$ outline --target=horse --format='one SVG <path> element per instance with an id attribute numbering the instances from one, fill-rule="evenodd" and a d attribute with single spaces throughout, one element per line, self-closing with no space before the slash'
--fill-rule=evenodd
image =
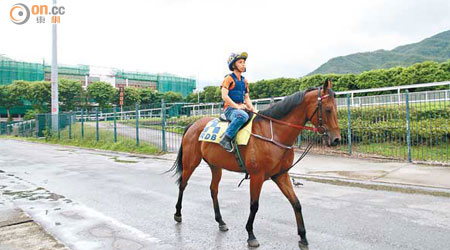
<path id="1" fill-rule="evenodd" d="M 296 219 L 298 235 L 300 235 L 299 248 L 307 248 L 308 244 L 301 205 L 294 191 L 288 172 L 292 165 L 294 158 L 294 151 L 292 146 L 303 129 L 309 129 L 317 132 L 323 136 L 323 141 L 329 146 L 336 146 L 341 138 L 337 118 L 337 107 L 333 90 L 331 88 L 331 81 L 327 80 L 321 87 L 308 89 L 304 92 L 296 92 L 268 108 L 257 113 L 252 125 L 252 134 L 246 146 L 239 146 L 247 172 L 250 176 L 250 213 L 246 226 L 248 237 L 247 244 L 251 247 L 258 247 L 259 243 L 253 232 L 253 224 L 259 205 L 259 198 L 263 183 L 270 179 L 274 181 L 293 207 Z M 235 172 L 245 172 L 238 163 L 233 154 L 226 151 L 218 144 L 209 142 L 199 141 L 199 136 L 208 122 L 214 118 L 206 117 L 200 119 L 186 127 L 175 163 L 167 172 L 173 171 L 179 176 L 177 183 L 179 187 L 179 192 L 174 218 L 177 223 L 183 222 L 181 213 L 183 194 L 193 172 L 203 159 L 209 166 L 212 174 L 210 189 L 215 215 L 215 219 L 219 226 L 219 231 L 229 231 L 221 216 L 218 199 L 218 188 L 223 169 Z M 309 120 L 315 127 L 304 126 Z"/>

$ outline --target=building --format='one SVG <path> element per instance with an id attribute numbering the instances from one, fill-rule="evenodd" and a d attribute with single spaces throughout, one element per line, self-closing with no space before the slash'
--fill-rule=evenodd
<path id="1" fill-rule="evenodd" d="M 192 78 L 182 77 L 166 73 L 162 74 L 152 74 L 144 72 L 133 72 L 115 69 L 106 68 L 84 65 L 71 66 L 65 65 L 59 65 L 58 70 L 58 77 L 64 79 L 79 80 L 85 88 L 91 83 L 97 81 L 103 81 L 108 82 L 117 88 L 121 87 L 130 86 L 141 88 L 151 88 L 160 92 L 166 92 L 171 91 L 181 93 L 184 97 L 192 93 L 196 86 L 196 80 Z M 13 60 L 4 56 L 0 56 L 0 85 L 6 85 L 11 84 L 14 80 L 37 81 L 51 81 L 51 66 L 44 63 L 36 63 L 26 62 Z"/>
<path id="2" fill-rule="evenodd" d="M 130 86 L 141 88 L 150 88 L 163 93 L 170 91 L 181 93 L 184 98 L 188 95 L 196 88 L 196 79 L 190 78 L 182 77 L 165 73 L 163 74 L 152 74 L 144 72 L 131 72 L 122 70 L 100 67 L 85 65 L 70 66 L 68 65 L 59 65 L 58 70 L 58 77 L 61 79 L 68 79 L 80 81 L 85 89 L 90 84 L 97 81 L 101 81 L 108 82 L 116 88 Z M 37 81 L 51 81 L 51 66 L 44 62 L 38 63 L 19 61 L 0 55 L 0 85 L 10 85 L 14 80 Z M 24 114 L 25 109 L 21 108 L 15 113 L 11 113 L 15 116 Z M 0 107 L 0 116 L 6 116 L 6 110 Z"/>

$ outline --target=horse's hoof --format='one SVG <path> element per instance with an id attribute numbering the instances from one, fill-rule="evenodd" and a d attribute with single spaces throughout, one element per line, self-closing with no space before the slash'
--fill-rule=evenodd
<path id="1" fill-rule="evenodd" d="M 259 242 L 255 239 L 251 239 L 253 240 L 248 240 L 248 246 L 251 247 L 258 247 L 260 246 Z"/>
<path id="2" fill-rule="evenodd" d="M 305 239 L 305 241 L 301 240 L 300 242 L 299 240 L 299 248 L 303 250 L 307 250 L 309 249 L 308 247 L 308 243 Z"/>
<path id="3" fill-rule="evenodd" d="M 229 230 L 229 229 L 226 224 L 222 225 L 219 225 L 219 230 L 224 232 Z"/>
<path id="4" fill-rule="evenodd" d="M 182 216 L 180 215 L 181 216 L 177 216 L 175 213 L 174 218 L 174 220 L 179 223 L 183 222 L 182 221 Z"/>

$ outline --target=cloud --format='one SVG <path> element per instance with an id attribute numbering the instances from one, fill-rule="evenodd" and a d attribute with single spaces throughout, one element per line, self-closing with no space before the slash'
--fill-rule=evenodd
<path id="1" fill-rule="evenodd" d="M 300 77 L 310 72 L 333 57 L 358 52 L 392 48 L 405 43 L 416 42 L 450 27 L 449 1 L 404 1 L 389 1 L 385 0 L 363 1 L 352 0 L 344 1 L 246 0 L 209 1 L 205 0 L 165 0 L 93 1 L 83 0 L 73 1 L 59 0 L 57 4 L 66 6 L 66 15 L 62 16 L 58 31 L 58 54 L 60 63 L 71 64 L 84 64 L 150 72 L 166 72 L 199 78 L 200 86 L 220 83 L 227 72 L 226 60 L 231 52 L 245 51 L 249 53 L 247 78 L 251 81 L 280 77 Z M 32 23 L 18 27 L 4 17 L 0 22 L 0 27 L 8 39 L 1 39 L 2 53 L 15 58 L 38 61 L 43 58 L 50 63 L 51 56 L 51 25 Z M 0 2 L 0 8 L 7 10 L 17 1 L 8 0 Z M 23 3 L 32 5 L 40 2 L 50 4 L 50 0 L 23 0 Z"/>

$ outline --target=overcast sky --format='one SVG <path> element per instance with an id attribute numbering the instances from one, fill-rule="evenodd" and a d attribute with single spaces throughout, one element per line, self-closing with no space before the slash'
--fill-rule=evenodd
<path id="1" fill-rule="evenodd" d="M 333 57 L 354 53 L 384 49 L 390 50 L 400 45 L 416 42 L 440 32 L 450 29 L 450 0 L 373 0 L 369 1 L 355 0 L 347 1 L 323 0 L 317 1 L 283 0 L 228 0 L 224 1 L 204 0 L 131 0 L 123 1 L 101 0 L 59 0 L 57 5 L 66 7 L 66 14 L 61 17 L 61 23 L 58 27 L 58 61 L 64 64 L 84 64 L 118 68 L 132 71 L 167 72 L 185 76 L 195 76 L 200 82 L 200 87 L 207 85 L 219 85 L 227 71 L 226 60 L 231 52 L 245 51 L 249 53 L 246 77 L 251 81 L 281 77 L 300 77 L 312 71 Z M 1 0 L 0 38 L 0 53 L 16 59 L 34 61 L 51 60 L 51 25 L 48 17 L 45 24 L 38 24 L 33 16 L 26 24 L 18 25 L 11 22 L 9 15 L 12 6 L 18 2 L 30 6 L 34 4 L 51 4 L 52 0 Z"/>

